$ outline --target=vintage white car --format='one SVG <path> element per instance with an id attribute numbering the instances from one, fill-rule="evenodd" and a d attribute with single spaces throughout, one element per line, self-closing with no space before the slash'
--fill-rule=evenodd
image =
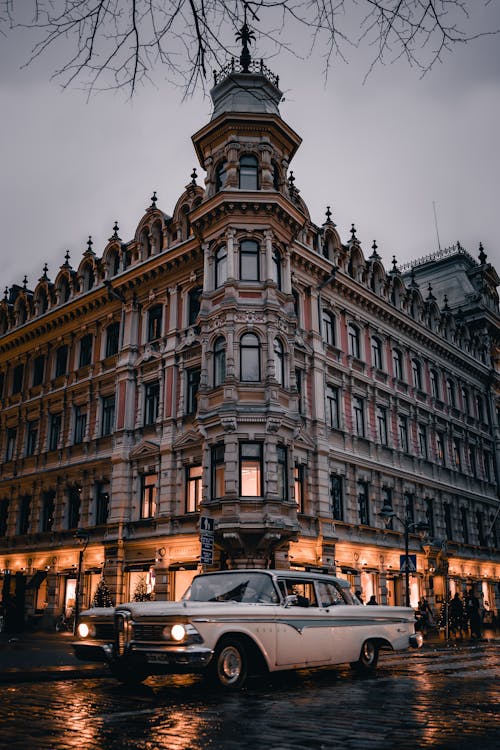
<path id="1" fill-rule="evenodd" d="M 346 580 L 323 574 L 275 570 L 233 570 L 197 575 L 181 602 L 130 602 L 112 608 L 94 608 L 82 612 L 78 626 L 79 640 L 72 644 L 77 657 L 86 661 L 106 661 L 117 679 L 126 683 L 141 682 L 151 675 L 202 671 L 214 678 L 225 688 L 240 688 L 250 673 L 308 668 L 348 663 L 355 668 L 367 671 L 375 670 L 380 649 L 401 650 L 422 645 L 422 635 L 415 632 L 414 610 L 405 607 L 363 606 L 352 593 Z"/>

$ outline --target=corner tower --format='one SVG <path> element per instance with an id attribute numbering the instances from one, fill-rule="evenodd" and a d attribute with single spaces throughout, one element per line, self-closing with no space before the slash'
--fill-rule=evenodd
<path id="1" fill-rule="evenodd" d="M 199 316 L 202 349 L 202 365 L 198 401 L 197 424 L 206 441 L 205 465 L 207 469 L 202 511 L 215 519 L 216 542 L 226 563 L 238 567 L 279 564 L 280 554 L 286 566 L 287 548 L 299 531 L 294 494 L 293 457 L 293 437 L 299 422 L 299 404 L 294 365 L 295 311 L 291 290 L 290 247 L 308 219 L 287 176 L 288 166 L 302 140 L 281 118 L 278 105 L 282 97 L 277 77 L 261 62 L 252 61 L 247 49 L 251 34 L 245 24 L 240 35 L 244 47 L 239 62 L 233 60 L 217 74 L 211 94 L 214 107 L 211 121 L 192 137 L 200 164 L 206 171 L 205 193 L 201 203 L 190 215 L 191 224 L 204 250 L 203 292 Z"/>

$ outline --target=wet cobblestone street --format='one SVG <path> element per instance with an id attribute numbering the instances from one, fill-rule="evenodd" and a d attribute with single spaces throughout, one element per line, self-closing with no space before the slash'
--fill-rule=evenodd
<path id="1" fill-rule="evenodd" d="M 251 682 L 246 690 L 233 694 L 212 690 L 201 678 L 188 676 L 151 679 L 143 688 L 131 690 L 108 678 L 59 681 L 3 686 L 0 707 L 0 748 L 4 749 L 125 750 L 329 750 L 335 748 L 350 750 L 401 748 L 447 748 L 455 750 L 498 750 L 500 734 L 500 643 L 477 646 L 472 650 L 382 656 L 377 674 L 372 677 L 359 677 L 347 668 L 285 674 Z"/>

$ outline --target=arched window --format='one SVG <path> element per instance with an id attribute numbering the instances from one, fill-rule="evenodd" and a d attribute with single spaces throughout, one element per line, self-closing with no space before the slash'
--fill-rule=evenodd
<path id="1" fill-rule="evenodd" d="M 215 257 L 215 289 L 223 285 L 227 279 L 227 251 L 225 246 L 221 246 L 216 252 Z"/>
<path id="2" fill-rule="evenodd" d="M 349 354 L 354 357 L 358 359 L 360 358 L 360 334 L 358 328 L 352 324 L 349 324 L 348 329 L 348 340 Z"/>
<path id="3" fill-rule="evenodd" d="M 281 268 L 281 254 L 275 249 L 273 249 L 272 254 L 272 279 L 276 284 L 277 288 L 280 290 L 282 289 Z"/>
<path id="4" fill-rule="evenodd" d="M 202 291 L 203 291 L 202 287 L 197 287 L 190 290 L 188 296 L 188 325 L 194 325 L 197 319 L 199 313 Z"/>
<path id="5" fill-rule="evenodd" d="M 88 291 L 92 289 L 95 283 L 94 272 L 92 265 L 86 264 L 83 271 L 83 292 Z"/>
<path id="6" fill-rule="evenodd" d="M 151 244 L 150 239 L 149 232 L 146 228 L 141 231 L 141 259 L 143 260 L 149 258 L 151 254 Z"/>
<path id="7" fill-rule="evenodd" d="M 258 179 L 258 161 L 256 157 L 252 155 L 244 155 L 240 158 L 239 169 L 239 188 L 243 190 L 259 190 Z"/>
<path id="8" fill-rule="evenodd" d="M 436 399 L 441 399 L 440 390 L 439 374 L 436 369 L 430 369 L 430 376 L 431 392 L 432 396 Z"/>
<path id="9" fill-rule="evenodd" d="M 278 191 L 280 187 L 280 170 L 276 162 L 274 161 L 272 162 L 273 182 L 273 188 Z"/>
<path id="10" fill-rule="evenodd" d="M 240 244 L 240 280 L 255 281 L 260 280 L 259 265 L 259 244 L 253 240 L 243 240 Z"/>
<path id="11" fill-rule="evenodd" d="M 393 376 L 399 380 L 403 380 L 404 373 L 403 370 L 403 356 L 401 351 L 397 349 L 393 349 Z"/>
<path id="12" fill-rule="evenodd" d="M 149 310 L 148 316 L 148 320 L 147 341 L 150 342 L 160 338 L 162 334 L 162 325 L 163 309 L 161 305 L 156 305 Z"/>
<path id="13" fill-rule="evenodd" d="M 217 166 L 215 170 L 215 191 L 218 192 L 224 188 L 226 183 L 226 162 L 220 162 Z"/>
<path id="14" fill-rule="evenodd" d="M 214 374 L 213 378 L 214 382 L 214 387 L 220 386 L 225 381 L 226 371 L 226 354 L 225 341 L 224 337 L 218 337 L 215 342 L 214 347 Z"/>
<path id="15" fill-rule="evenodd" d="M 67 278 L 63 277 L 60 282 L 59 287 L 60 302 L 63 303 L 69 301 L 71 291 L 69 282 Z"/>
<path id="16" fill-rule="evenodd" d="M 243 335 L 240 341 L 240 369 L 242 382 L 260 382 L 261 378 L 260 357 L 260 343 L 259 338 L 254 334 L 248 333 Z"/>
<path id="17" fill-rule="evenodd" d="M 335 326 L 335 319 L 333 315 L 327 310 L 323 310 L 322 319 L 322 324 L 323 328 L 322 333 L 323 340 L 329 345 L 334 346 L 336 345 Z"/>
<path id="18" fill-rule="evenodd" d="M 283 345 L 279 339 L 275 339 L 274 344 L 274 352 L 275 374 L 276 379 L 280 385 L 284 386 L 285 382 L 284 354 Z"/>
<path id="19" fill-rule="evenodd" d="M 109 255 L 109 271 L 111 276 L 114 276 L 118 274 L 120 269 L 120 258 L 118 250 L 112 250 Z"/>
<path id="20" fill-rule="evenodd" d="M 422 382 L 421 369 L 421 365 L 419 361 L 413 358 L 412 363 L 412 372 L 413 384 L 416 389 L 422 390 Z"/>
<path id="21" fill-rule="evenodd" d="M 382 361 L 382 346 L 381 341 L 377 338 L 373 336 L 371 343 L 372 366 L 382 371 L 383 362 Z"/>
<path id="22" fill-rule="evenodd" d="M 455 386 L 454 382 L 450 379 L 447 379 L 447 394 L 448 404 L 453 407 L 457 406 L 456 405 L 456 401 Z"/>

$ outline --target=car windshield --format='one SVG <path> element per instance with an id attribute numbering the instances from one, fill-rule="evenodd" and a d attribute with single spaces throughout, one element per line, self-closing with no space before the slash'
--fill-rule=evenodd
<path id="1" fill-rule="evenodd" d="M 278 594 L 274 587 L 271 577 L 263 573 L 253 572 L 229 572 L 227 573 L 211 575 L 207 574 L 195 578 L 183 599 L 192 601 L 211 602 L 223 602 L 232 601 L 236 602 L 276 604 L 280 601 Z"/>

